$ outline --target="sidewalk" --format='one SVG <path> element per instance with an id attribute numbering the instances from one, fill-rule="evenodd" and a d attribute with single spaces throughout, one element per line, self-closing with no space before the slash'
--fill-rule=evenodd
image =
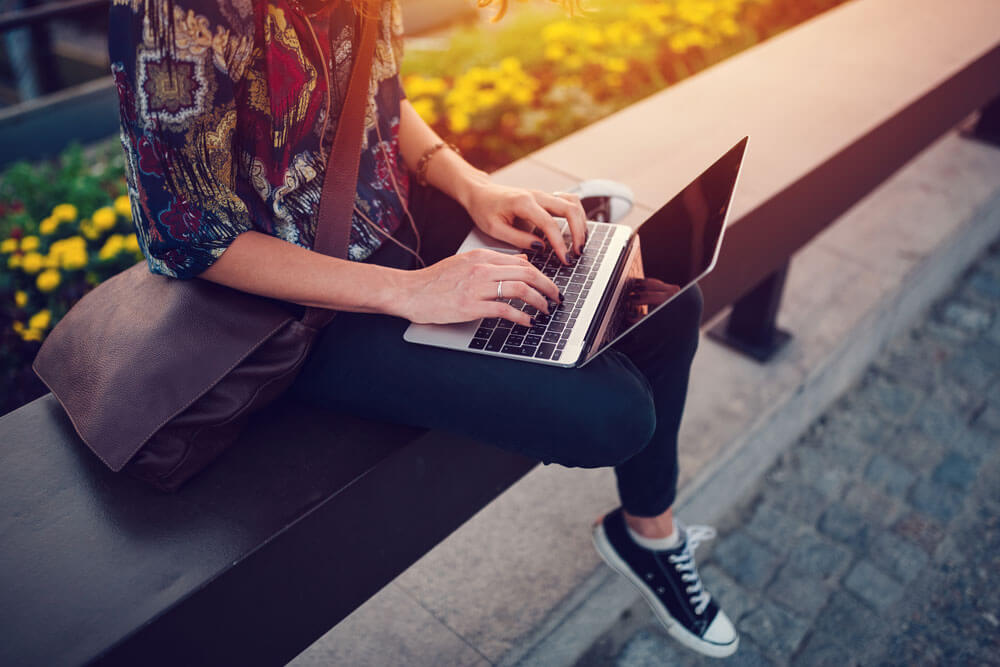
<path id="1" fill-rule="evenodd" d="M 793 333 L 792 343 L 766 366 L 749 360 L 703 336 L 695 360 L 681 434 L 681 484 L 677 510 L 688 523 L 714 523 L 746 503 L 762 475 L 839 396 L 853 385 L 891 337 L 908 329 L 1000 232 L 1000 149 L 960 138 L 953 131 L 927 149 L 794 256 L 778 324 Z M 609 468 L 588 470 L 539 465 L 292 662 L 297 667 L 316 665 L 569 665 L 577 661 L 639 597 L 633 588 L 600 561 L 590 542 L 590 522 L 618 504 L 613 473 Z M 531 179 L 540 189 L 560 190 L 574 184 L 543 164 L 526 161 L 517 165 L 517 180 Z M 650 203 L 640 202 L 633 216 L 650 212 Z"/>
<path id="2" fill-rule="evenodd" d="M 1000 242 L 964 276 L 955 289 L 936 304 L 925 322 L 895 339 L 855 386 L 830 409 L 767 473 L 749 502 L 735 508 L 720 523 L 720 538 L 700 568 L 708 590 L 715 594 L 742 634 L 739 652 L 722 663 L 743 665 L 962 664 L 1000 664 L 1000 294 Z M 574 664 L 580 666 L 715 665 L 669 640 L 641 599 Z"/>

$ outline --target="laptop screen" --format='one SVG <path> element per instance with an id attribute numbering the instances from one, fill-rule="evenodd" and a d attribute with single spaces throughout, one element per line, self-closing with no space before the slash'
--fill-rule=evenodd
<path id="1" fill-rule="evenodd" d="M 675 296 L 710 271 L 717 259 L 728 213 L 747 142 L 745 137 L 649 218 L 637 229 L 629 248 L 626 267 L 627 280 L 620 281 L 611 297 L 614 301 L 609 310 L 611 314 L 602 325 L 584 363 L 590 360 L 668 303 Z"/>

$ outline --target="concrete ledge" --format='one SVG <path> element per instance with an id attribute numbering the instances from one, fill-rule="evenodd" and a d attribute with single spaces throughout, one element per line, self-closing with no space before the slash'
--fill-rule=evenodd
<path id="1" fill-rule="evenodd" d="M 703 337 L 696 359 L 681 436 L 682 484 L 678 505 L 680 515 L 692 522 L 711 522 L 740 499 L 770 462 L 801 433 L 805 426 L 850 385 L 891 335 L 906 328 L 1000 232 L 1000 150 L 948 133 L 851 210 L 794 257 L 780 323 L 796 337 L 773 363 L 763 366 L 739 356 Z M 588 539 L 591 521 L 618 503 L 611 469 L 585 470 L 542 465 L 532 471 L 295 660 L 292 664 L 570 665 L 636 598 L 635 590 L 600 563 Z M 533 165 L 538 188 L 563 187 L 570 179 L 540 165 Z"/>

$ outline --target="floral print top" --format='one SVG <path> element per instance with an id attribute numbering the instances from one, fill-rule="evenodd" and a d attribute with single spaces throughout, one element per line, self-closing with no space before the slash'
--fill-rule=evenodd
<path id="1" fill-rule="evenodd" d="M 179 278 L 192 278 L 210 266 L 240 233 L 253 229 L 310 249 L 314 238 L 325 164 L 344 99 L 358 39 L 357 18 L 349 0 L 320 3 L 318 12 L 309 14 L 292 0 L 112 0 L 108 49 L 120 101 L 121 138 L 126 157 L 126 173 L 138 239 L 152 272 Z M 348 259 L 365 260 L 385 238 L 371 224 L 390 234 L 401 224 L 408 183 L 398 143 L 400 101 L 404 95 L 397 76 L 403 35 L 398 0 L 386 0 L 381 10 L 368 99 Z M 327 109 L 325 62 L 329 64 L 331 110 Z"/>

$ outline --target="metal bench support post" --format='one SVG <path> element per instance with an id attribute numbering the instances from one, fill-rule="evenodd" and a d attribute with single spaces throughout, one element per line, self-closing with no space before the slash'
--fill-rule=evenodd
<path id="1" fill-rule="evenodd" d="M 1000 97 L 997 97 L 983 107 L 976 123 L 971 132 L 972 136 L 979 140 L 1000 146 Z"/>
<path id="2" fill-rule="evenodd" d="M 776 354 L 788 341 L 791 337 L 789 333 L 776 327 L 776 319 L 789 265 L 787 261 L 781 268 L 771 274 L 734 304 L 728 317 L 707 331 L 710 337 L 761 362 L 766 362 Z"/>

